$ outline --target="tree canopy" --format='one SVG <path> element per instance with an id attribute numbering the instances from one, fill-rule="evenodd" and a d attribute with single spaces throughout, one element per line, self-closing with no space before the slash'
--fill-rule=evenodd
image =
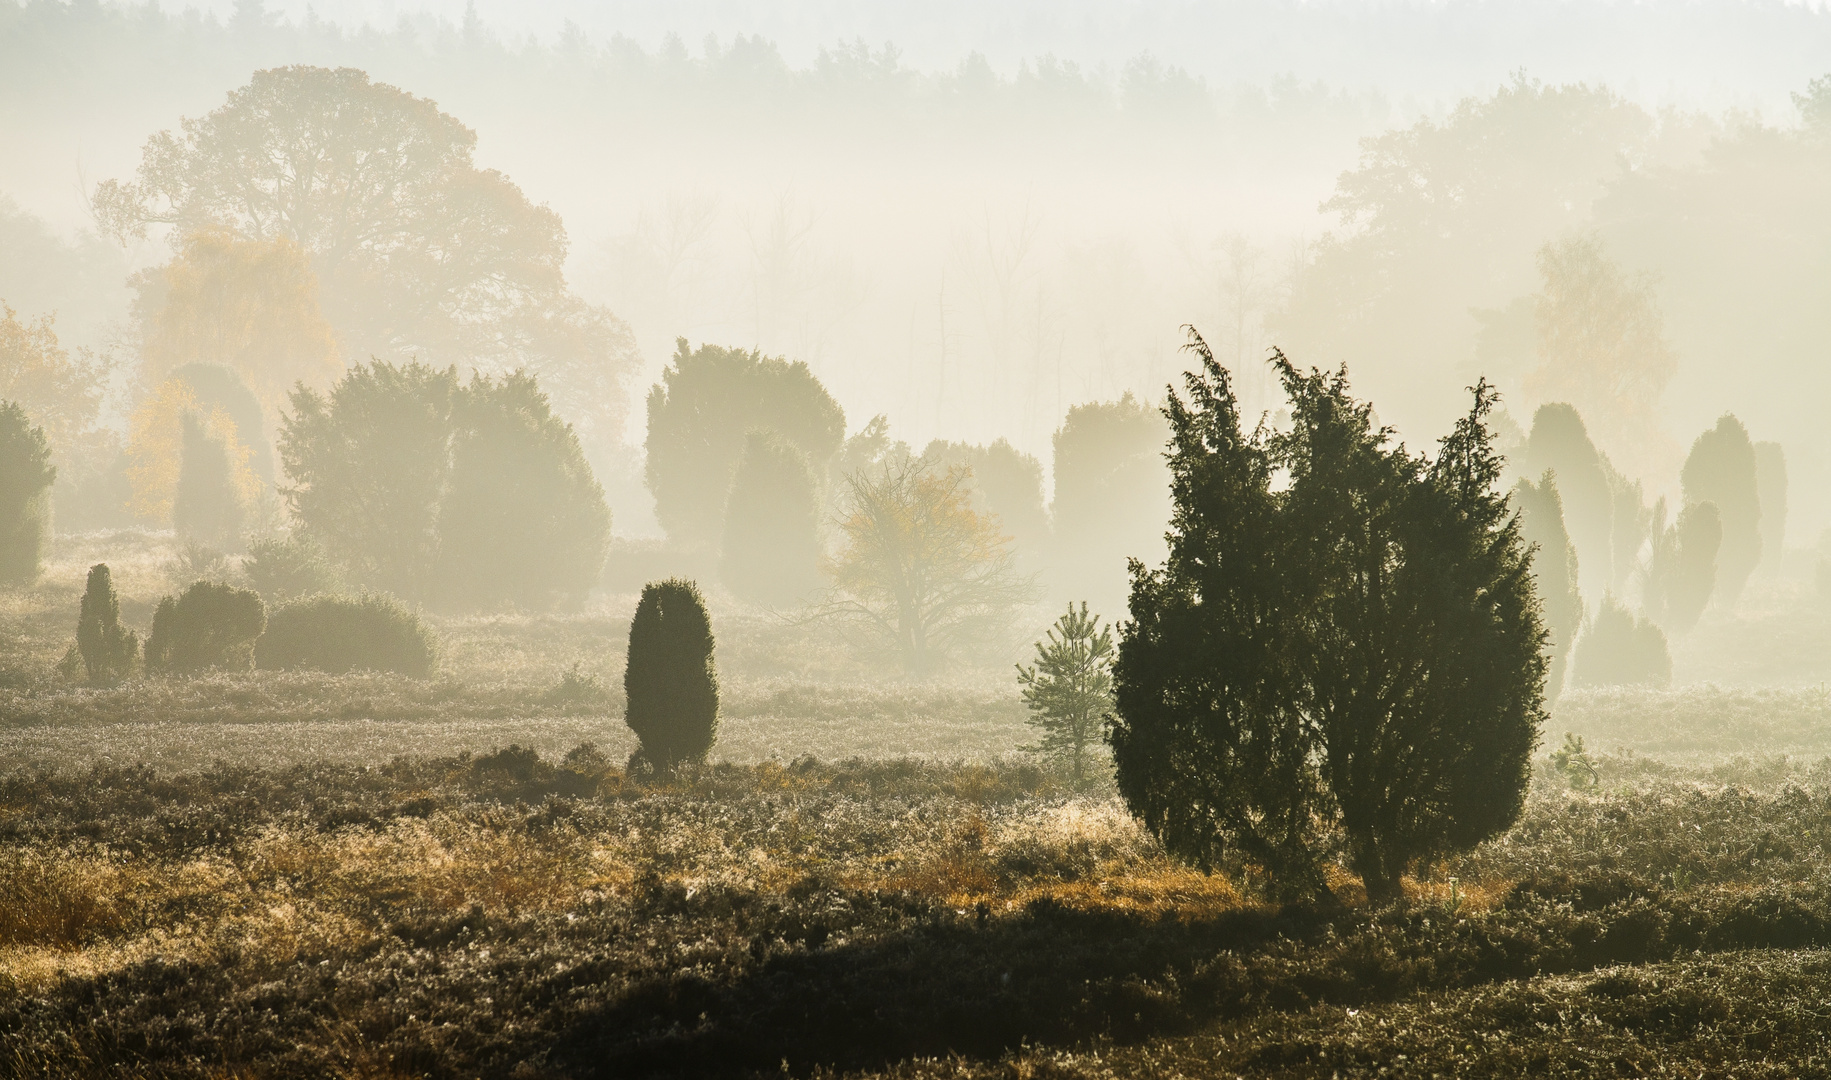
<path id="1" fill-rule="evenodd" d="M 370 78 L 358 69 L 293 66 L 258 71 L 217 110 L 148 139 L 135 177 L 101 182 L 92 198 L 99 222 L 118 237 L 146 236 L 149 226 L 169 226 L 179 238 L 225 228 L 244 240 L 268 245 L 284 240 L 306 253 L 319 282 L 322 307 L 349 355 L 464 363 L 505 371 L 523 366 L 542 374 L 578 416 L 586 403 L 615 431 L 626 406 L 621 381 L 636 361 L 627 327 L 605 310 L 584 303 L 569 291 L 562 272 L 569 244 L 558 215 L 530 201 L 506 175 L 474 165 L 475 133 L 431 102 Z"/>
<path id="2" fill-rule="evenodd" d="M 1165 408 L 1174 434 L 1170 458 L 1176 507 L 1167 562 L 1155 571 L 1133 561 L 1132 621 L 1123 626 L 1116 672 L 1118 716 L 1111 731 L 1121 793 L 1170 851 L 1203 866 L 1236 853 L 1270 871 L 1281 893 L 1302 897 L 1328 894 L 1321 866 L 1331 836 L 1338 835 L 1372 899 L 1396 898 L 1401 873 L 1416 860 L 1471 847 L 1509 827 L 1523 808 L 1532 751 L 1544 713 L 1545 642 L 1526 543 L 1498 485 L 1502 467 L 1486 425 L 1497 395 L 1477 383 L 1472 406 L 1432 459 L 1412 455 L 1372 421 L 1372 406 L 1351 397 L 1344 372 L 1300 371 L 1279 352 L 1273 360 L 1292 408 L 1289 431 L 1243 433 L 1230 377 L 1195 336 L 1202 367 L 1186 376 L 1187 404 L 1174 394 Z"/>
<path id="3" fill-rule="evenodd" d="M 845 413 L 804 362 L 765 357 L 758 352 L 707 345 L 692 350 L 682 337 L 671 361 L 649 393 L 646 478 L 659 521 L 676 542 L 715 547 L 721 539 L 724 513 L 733 477 L 750 430 L 771 430 L 799 449 L 818 476 L 840 448 L 845 438 Z"/>

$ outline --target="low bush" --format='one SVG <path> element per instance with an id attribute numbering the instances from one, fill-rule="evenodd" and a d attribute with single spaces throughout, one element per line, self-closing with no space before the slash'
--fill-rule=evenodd
<path id="1" fill-rule="evenodd" d="M 242 571 L 251 587 L 269 603 L 281 603 L 307 596 L 338 591 L 341 583 L 336 569 L 318 546 L 309 540 L 295 536 L 257 540 L 251 543 L 242 563 Z"/>
<path id="2" fill-rule="evenodd" d="M 262 669 L 314 669 L 338 674 L 359 670 L 392 672 L 420 678 L 428 677 L 436 670 L 438 650 L 435 634 L 415 614 L 389 595 L 368 595 L 360 597 L 315 596 L 277 608 L 255 648 L 255 660 Z"/>
<path id="3" fill-rule="evenodd" d="M 211 669 L 248 670 L 254 665 L 254 645 L 266 625 L 265 607 L 257 594 L 218 582 L 197 581 L 176 598 L 168 596 L 162 599 L 155 613 L 152 628 L 145 645 L 145 663 L 149 671 L 163 673 L 189 673 Z"/>

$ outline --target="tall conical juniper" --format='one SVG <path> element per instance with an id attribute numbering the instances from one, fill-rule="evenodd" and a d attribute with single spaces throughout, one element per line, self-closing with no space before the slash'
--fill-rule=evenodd
<path id="1" fill-rule="evenodd" d="M 118 597 L 112 585 L 110 568 L 105 564 L 96 564 L 89 570 L 77 628 L 77 643 L 90 683 L 110 683 L 128 675 L 139 648 L 137 636 L 131 631 L 125 630 L 120 623 Z"/>
<path id="2" fill-rule="evenodd" d="M 671 579 L 646 585 L 630 627 L 627 664 L 625 672 L 626 722 L 641 742 L 630 760 L 630 771 L 668 773 L 680 764 L 703 761 L 717 736 L 718 688 L 714 659 L 714 640 L 704 603 L 696 584 L 687 580 Z"/>

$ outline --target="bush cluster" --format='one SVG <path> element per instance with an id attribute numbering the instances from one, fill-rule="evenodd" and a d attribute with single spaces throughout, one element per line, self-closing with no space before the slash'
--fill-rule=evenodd
<path id="1" fill-rule="evenodd" d="M 437 642 L 432 632 L 415 614 L 390 596 L 369 595 L 360 597 L 317 596 L 291 602 L 274 611 L 255 647 L 255 662 L 262 669 L 311 669 L 338 674 L 359 670 L 392 672 L 419 678 L 432 676 L 437 664 Z"/>

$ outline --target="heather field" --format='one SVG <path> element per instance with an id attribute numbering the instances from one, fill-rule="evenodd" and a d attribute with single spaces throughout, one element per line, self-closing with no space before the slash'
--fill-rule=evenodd
<path id="1" fill-rule="evenodd" d="M 1033 736 L 1003 660 L 929 683 L 903 682 L 816 629 L 757 613 L 718 616 L 724 716 L 710 764 L 658 784 L 628 777 L 619 672 L 630 597 L 566 615 L 435 620 L 443 648 L 436 678 L 255 672 L 84 689 L 54 674 L 72 627 L 85 550 L 66 551 L 39 587 L 4 599 L 5 679 L 0 706 L 0 1075 L 24 1077 L 568 1077 L 792 1075 L 930 1077 L 1831 1075 L 1831 875 L 1831 700 L 1821 688 L 1572 692 L 1558 702 L 1524 820 L 1501 840 L 1407 880 L 1404 905 L 1373 912 L 1343 873 L 1338 910 L 1277 908 L 1247 865 L 1206 875 L 1168 860 L 1101 777 L 1077 786 L 1021 749 Z M 166 584 L 157 542 L 120 561 L 124 615 L 132 622 Z M 1578 787 L 1548 759 L 1567 731 L 1584 736 L 1594 761 Z"/>

